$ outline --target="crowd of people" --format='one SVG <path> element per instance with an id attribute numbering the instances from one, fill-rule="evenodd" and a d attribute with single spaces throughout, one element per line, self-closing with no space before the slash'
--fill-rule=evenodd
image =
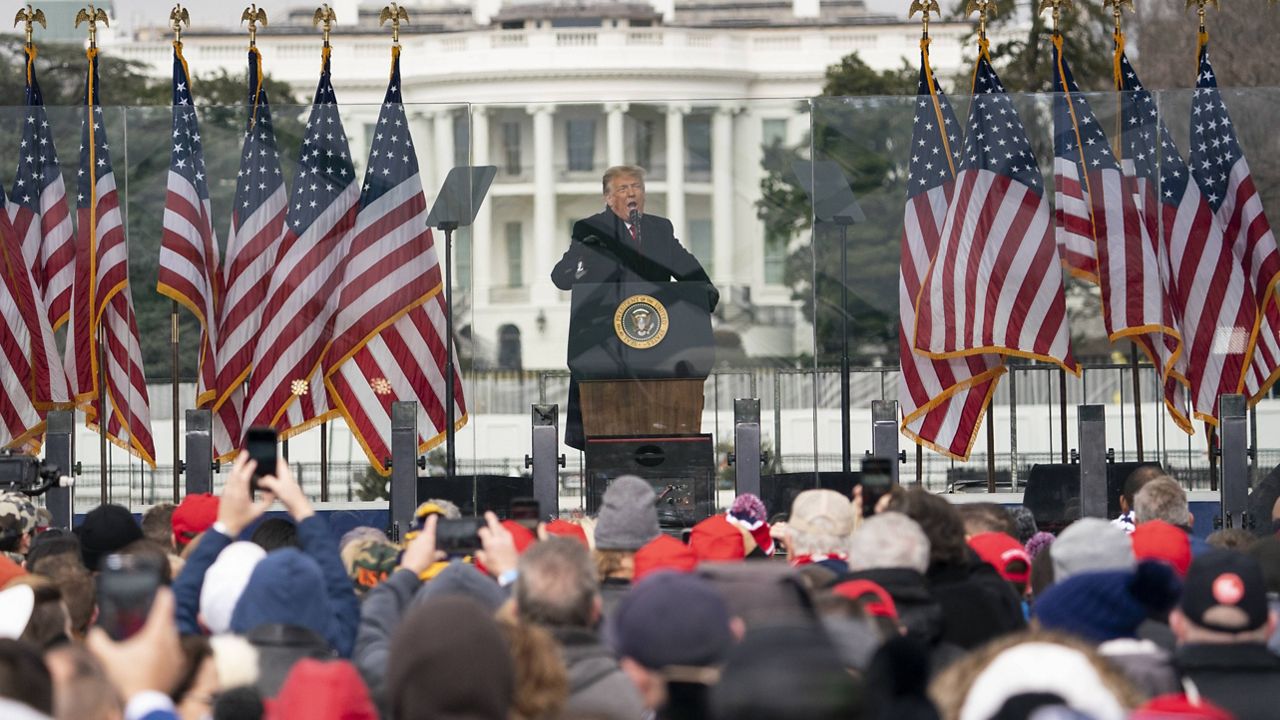
<path id="1" fill-rule="evenodd" d="M 149 509 L 140 522 L 118 504 L 97 507 L 71 532 L 50 528 L 28 498 L 0 495 L 0 718 L 15 720 L 373 719 L 614 720 L 709 718 L 727 720 L 954 719 L 1280 718 L 1280 541 L 1270 527 L 1194 535 L 1185 491 L 1157 469 L 1140 469 L 1125 486 L 1120 519 L 1081 518 L 1056 535 L 1040 531 L 1028 510 L 989 503 L 954 503 L 920 489 L 895 488 L 871 507 L 827 488 L 800 492 L 788 508 L 768 508 L 756 495 L 739 495 L 729 508 L 678 535 L 662 532 L 649 483 L 627 475 L 611 482 L 598 515 L 527 525 L 488 514 L 458 543 L 459 508 L 444 499 L 424 501 L 402 545 L 377 528 L 359 527 L 337 538 L 282 463 L 251 490 L 254 464 L 243 454 L 234 464 L 220 498 L 201 494 Z M 138 609 L 137 626 L 119 632 L 120 594 L 105 592 L 123 558 L 158 571 L 159 586 Z M 278 501 L 289 518 L 262 517 Z"/>

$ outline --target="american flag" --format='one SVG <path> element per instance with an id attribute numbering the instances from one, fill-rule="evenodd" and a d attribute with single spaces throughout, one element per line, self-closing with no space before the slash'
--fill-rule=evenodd
<path id="1" fill-rule="evenodd" d="M 71 319 L 68 376 L 72 379 L 77 399 L 84 402 L 89 424 L 106 433 L 108 439 L 153 466 L 155 454 L 149 415 L 149 402 L 143 370 L 136 320 L 129 290 L 127 246 L 98 90 L 98 58 L 96 48 L 90 48 L 77 191 L 77 255 Z M 104 367 L 99 367 L 99 347 L 103 348 Z"/>
<path id="2" fill-rule="evenodd" d="M 213 403 L 215 427 L 214 452 L 224 459 L 233 454 L 243 436 L 244 384 L 249 377 L 265 298 L 280 241 L 283 236 L 287 195 L 284 185 L 267 93 L 262 84 L 261 56 L 257 48 L 250 48 L 248 56 L 249 108 L 224 266 L 223 283 L 224 293 L 219 307 L 217 399 Z"/>
<path id="3" fill-rule="evenodd" d="M 1004 368 L 1000 356 L 992 354 L 933 360 L 913 352 L 911 344 L 916 317 L 915 299 L 939 245 L 939 236 L 954 187 L 955 164 L 959 162 L 960 124 L 946 98 L 936 84 L 929 65 L 927 45 L 923 46 L 913 129 L 907 199 L 901 244 L 899 348 L 900 352 L 899 399 L 902 415 L 902 432 L 920 444 L 955 459 L 967 459 L 995 385 Z"/>
<path id="4" fill-rule="evenodd" d="M 1040 172 L 1020 119 L 990 63 L 985 47 L 979 58 L 974 77 L 974 93 L 955 189 L 947 210 L 937 252 L 919 294 L 914 349 L 936 360 L 992 352 L 1050 361 L 1074 373 L 1079 371 L 1070 349 L 1062 276 Z"/>
<path id="5" fill-rule="evenodd" d="M 1160 371 L 1165 404 L 1176 424 L 1186 432 L 1193 432 L 1186 393 L 1187 347 L 1183 342 L 1184 299 L 1177 294 L 1167 234 L 1161 229 L 1161 203 L 1156 193 L 1161 182 L 1157 139 L 1164 130 L 1151 94 L 1145 91 L 1123 51 L 1123 36 L 1116 53 L 1120 107 L 1121 138 L 1119 143 L 1120 165 L 1139 216 L 1139 226 L 1125 247 L 1135 247 L 1140 239 L 1144 257 L 1140 260 L 1146 270 L 1134 282 L 1144 292 L 1155 293 L 1154 284 L 1158 283 L 1162 309 L 1161 333 L 1132 336 Z M 1148 255 L 1147 246 L 1154 243 L 1154 256 Z M 1175 335 L 1168 329 L 1177 329 L 1179 334 Z M 1112 314 L 1118 315 L 1118 311 L 1108 310 Z M 1110 307 L 1104 299 L 1104 308 Z"/>
<path id="6" fill-rule="evenodd" d="M 24 255 L 38 289 L 50 323 L 55 330 L 66 323 L 70 314 L 75 252 L 73 223 L 67 201 L 64 181 L 35 69 L 35 49 L 27 48 L 26 110 L 19 149 L 19 162 L 10 198 L 9 213 L 15 230 L 21 239 Z"/>
<path id="7" fill-rule="evenodd" d="M 1210 62 L 1207 39 L 1202 39 L 1199 50 L 1199 70 L 1192 102 L 1189 169 L 1222 230 L 1223 240 L 1240 263 L 1251 294 L 1244 297 L 1256 305 L 1257 312 L 1245 352 L 1248 369 L 1236 392 L 1243 392 L 1255 402 L 1280 376 L 1280 311 L 1276 307 L 1275 287 L 1280 278 L 1280 253 L 1224 102 L 1217 88 L 1216 78 Z"/>
<path id="8" fill-rule="evenodd" d="M 391 456 L 391 402 L 409 400 L 418 402 L 419 453 L 443 441 L 447 417 L 444 404 L 446 347 L 444 298 L 440 265 L 426 221 L 428 212 L 400 88 L 399 48 L 394 49 L 390 82 L 375 130 L 360 199 L 360 207 L 334 324 L 334 337 L 324 361 L 330 394 L 375 468 L 382 473 L 390 472 L 384 461 Z M 455 416 L 457 428 L 467 421 L 461 384 L 454 373 Z"/>
<path id="9" fill-rule="evenodd" d="M 217 398 L 217 364 L 216 360 L 217 304 L 220 295 L 219 254 L 216 235 L 212 225 L 211 204 L 199 126 L 190 89 L 190 78 L 180 42 L 174 42 L 172 142 L 158 271 L 157 290 L 186 307 L 198 318 L 202 327 L 196 404 L 201 407 Z"/>
<path id="10" fill-rule="evenodd" d="M 1054 83 L 1054 112 L 1055 236 L 1062 265 L 1072 275 L 1095 283 L 1099 282 L 1099 266 L 1097 242 L 1105 236 L 1105 228 L 1099 228 L 1097 222 L 1106 223 L 1107 217 L 1094 218 L 1095 210 L 1107 210 L 1105 202 L 1098 209 L 1091 204 L 1090 179 L 1080 168 L 1088 152 L 1091 167 L 1118 176 L 1118 168 L 1108 148 L 1100 126 L 1078 89 L 1062 54 L 1062 37 L 1056 33 L 1053 37 Z M 1114 231 L 1123 237 L 1124 227 L 1121 221 Z M 1120 210 L 1113 202 L 1110 208 Z"/>
<path id="11" fill-rule="evenodd" d="M 1186 351 L 1175 367 L 1186 376 L 1196 417 L 1215 423 L 1218 395 L 1235 392 L 1244 375 L 1246 343 L 1256 315 L 1256 307 L 1244 297 L 1252 294 L 1239 264 L 1234 262 L 1224 242 L 1222 232 L 1163 121 L 1158 120 L 1155 135 L 1137 135 L 1143 143 L 1130 146 L 1133 157 L 1147 159 L 1158 153 L 1153 143 L 1159 142 L 1159 188 L 1162 240 L 1167 249 L 1173 273 L 1166 291 L 1182 330 Z M 1150 114 L 1157 106 L 1142 84 L 1125 56 L 1120 57 L 1123 85 L 1135 105 Z M 1135 163 L 1135 168 L 1141 169 L 1145 163 Z"/>
<path id="12" fill-rule="evenodd" d="M 20 238 L 10 223 L 6 212 L 0 212 L 0 447 L 10 447 L 38 453 L 44 424 L 42 411 L 56 403 L 65 404 L 68 399 L 66 382 L 61 367 L 56 363 L 57 355 L 49 322 L 24 255 Z M 4 203 L 3 193 L 0 193 L 0 206 Z"/>
<path id="13" fill-rule="evenodd" d="M 1182 347 L 1173 312 L 1166 301 L 1160 267 L 1168 258 L 1160 251 L 1158 224 L 1145 224 L 1156 219 L 1153 203 L 1145 215 L 1140 207 L 1136 181 L 1124 173 L 1095 114 L 1076 83 L 1062 51 L 1062 36 L 1053 36 L 1055 157 L 1056 219 L 1060 252 L 1063 237 L 1073 238 L 1066 243 L 1096 249 L 1098 278 L 1101 289 L 1103 316 L 1109 339 L 1114 342 L 1127 337 L 1145 351 L 1165 381 Z M 1144 121 L 1146 116 L 1130 113 L 1128 119 L 1133 123 Z"/>
<path id="14" fill-rule="evenodd" d="M 325 49 L 320 79 L 306 129 L 286 218 L 286 230 L 272 274 L 253 363 L 245 414 L 247 425 L 275 427 L 285 438 L 337 415 L 328 401 L 321 364 L 336 306 L 343 265 L 359 209 L 360 191 L 339 113 L 330 74 L 329 49 Z"/>

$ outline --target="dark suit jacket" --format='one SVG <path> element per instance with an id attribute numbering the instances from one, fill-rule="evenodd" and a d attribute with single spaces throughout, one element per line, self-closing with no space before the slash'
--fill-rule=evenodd
<path id="1" fill-rule="evenodd" d="M 551 279 L 558 288 L 569 291 L 576 282 L 590 283 L 647 281 L 651 282 L 682 281 L 699 281 L 708 283 L 710 298 L 709 306 L 713 311 L 718 301 L 718 294 L 710 284 L 710 279 L 696 258 L 675 239 L 671 221 L 659 216 L 645 215 L 640 218 L 640 243 L 633 242 L 625 223 L 610 210 L 605 211 L 579 221 L 574 225 L 570 247 L 553 269 Z M 583 243 L 589 237 L 595 237 L 595 243 Z"/>
<path id="2" fill-rule="evenodd" d="M 699 261 L 675 239 L 672 223 L 661 216 L 647 215 L 641 216 L 639 244 L 633 241 L 625 223 L 607 207 L 603 212 L 576 222 L 573 228 L 570 247 L 551 271 L 551 280 L 561 290 L 571 290 L 575 283 L 636 282 L 699 281 L 707 284 L 709 309 L 714 310 L 720 297 Z M 577 378 L 571 378 L 566 414 L 565 443 L 580 450 L 585 448 L 579 403 Z"/>

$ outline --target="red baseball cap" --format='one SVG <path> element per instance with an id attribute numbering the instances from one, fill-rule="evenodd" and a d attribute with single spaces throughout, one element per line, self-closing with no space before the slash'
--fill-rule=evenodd
<path id="1" fill-rule="evenodd" d="M 633 558 L 634 568 L 633 582 L 637 582 L 648 575 L 661 570 L 672 570 L 682 572 L 692 572 L 699 561 L 693 550 L 678 539 L 665 534 L 661 534 L 637 550 Z"/>
<path id="2" fill-rule="evenodd" d="M 556 519 L 545 524 L 545 530 L 550 535 L 560 536 L 574 539 L 590 549 L 590 543 L 582 526 L 562 519 Z"/>
<path id="3" fill-rule="evenodd" d="M 1131 536 L 1135 558 L 1139 560 L 1158 560 L 1169 564 L 1180 577 L 1185 577 L 1192 561 L 1189 535 L 1180 528 L 1160 520 L 1152 520 L 1138 524 Z"/>
<path id="4" fill-rule="evenodd" d="M 968 539 L 968 544 L 979 556 L 983 561 L 993 566 L 1002 577 L 1011 582 L 1025 584 L 1030 577 L 1031 559 L 1023 545 L 1007 534 L 996 532 L 988 532 L 975 535 Z M 1009 565 L 1015 561 L 1022 561 L 1023 569 L 1015 571 L 1009 570 Z"/>
<path id="5" fill-rule="evenodd" d="M 717 514 L 700 522 L 692 528 L 689 539 L 689 546 L 700 561 L 735 561 L 745 559 L 747 552 L 743 531 L 728 521 L 725 515 Z"/>
<path id="6" fill-rule="evenodd" d="M 1130 716 L 1131 720 L 1232 720 L 1234 716 L 1226 710 L 1203 699 L 1192 700 L 1183 693 L 1159 695 L 1136 709 Z"/>
<path id="7" fill-rule="evenodd" d="M 513 520 L 502 520 L 501 525 L 511 533 L 515 547 L 518 553 L 522 554 L 526 549 L 536 541 L 536 537 L 533 532 L 523 525 Z"/>
<path id="8" fill-rule="evenodd" d="M 875 617 L 883 617 L 892 619 L 896 621 L 898 617 L 895 604 L 890 594 L 881 586 L 873 581 L 860 579 L 843 582 L 831 588 L 834 594 L 856 601 L 867 595 L 873 595 L 875 600 L 864 605 L 865 611 Z"/>
<path id="9" fill-rule="evenodd" d="M 217 519 L 219 504 L 219 498 L 209 493 L 187 495 L 175 509 L 171 520 L 175 545 L 179 547 L 184 546 L 197 536 L 209 529 Z"/>

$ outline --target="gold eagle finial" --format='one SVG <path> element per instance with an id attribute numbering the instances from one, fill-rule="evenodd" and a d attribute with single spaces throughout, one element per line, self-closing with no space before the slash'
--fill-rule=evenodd
<path id="1" fill-rule="evenodd" d="M 15 28 L 20 23 L 25 23 L 25 44 L 29 46 L 33 45 L 33 27 L 35 23 L 39 23 L 43 28 L 47 28 L 46 18 L 42 10 L 34 8 L 28 4 L 25 9 L 20 9 L 17 13 L 14 24 Z"/>
<path id="2" fill-rule="evenodd" d="M 333 9 L 326 3 L 317 8 L 313 17 L 313 26 L 321 26 L 323 30 L 323 43 L 326 48 L 330 46 L 330 35 L 332 26 L 336 19 L 336 15 Z"/>
<path id="3" fill-rule="evenodd" d="M 1063 8 L 1072 8 L 1072 0 L 1041 0 L 1037 12 L 1042 13 L 1047 9 L 1052 9 L 1052 26 L 1054 35 L 1059 35 L 1059 28 L 1060 14 Z"/>
<path id="4" fill-rule="evenodd" d="M 1206 33 L 1206 25 L 1205 21 L 1206 15 L 1206 6 L 1211 5 L 1217 10 L 1221 10 L 1219 0 L 1187 0 L 1186 4 L 1186 8 L 1197 7 L 1197 12 L 1199 23 L 1199 33 Z"/>
<path id="5" fill-rule="evenodd" d="M 1126 5 L 1131 13 L 1135 10 L 1133 0 L 1104 0 L 1104 8 L 1111 7 L 1114 22 L 1115 34 L 1121 33 L 1121 17 Z"/>
<path id="6" fill-rule="evenodd" d="M 184 24 L 188 27 L 190 26 L 189 11 L 179 4 L 176 4 L 170 14 L 170 25 L 174 32 L 175 36 L 175 42 L 181 42 L 182 28 Z"/>
<path id="7" fill-rule="evenodd" d="M 265 9 L 258 9 L 256 4 L 252 4 L 243 11 L 241 19 L 242 23 L 247 21 L 249 28 L 249 43 L 251 48 L 256 47 L 256 40 L 257 24 L 265 26 L 269 23 Z"/>
<path id="8" fill-rule="evenodd" d="M 91 4 L 84 8 L 80 9 L 75 20 L 75 27 L 79 27 L 82 22 L 87 22 L 89 27 L 89 46 L 96 49 L 96 39 L 97 23 L 101 22 L 104 26 L 109 27 L 109 21 L 106 11 Z"/>
<path id="9" fill-rule="evenodd" d="M 385 25 L 389 20 L 392 24 L 393 40 L 393 44 L 399 45 L 399 41 L 400 23 L 408 24 L 409 18 L 407 11 L 393 2 L 381 10 L 379 17 L 379 26 Z"/>
<path id="10" fill-rule="evenodd" d="M 909 18 L 913 17 L 919 11 L 922 15 L 922 36 L 927 38 L 929 25 L 931 18 L 931 14 L 941 14 L 937 0 L 913 0 L 909 9 Z"/>
<path id="11" fill-rule="evenodd" d="M 979 14 L 979 37 L 980 41 L 986 41 L 986 27 L 989 15 L 994 15 L 996 10 L 996 0 L 968 0 L 965 11 L 965 17 L 976 12 Z"/>

